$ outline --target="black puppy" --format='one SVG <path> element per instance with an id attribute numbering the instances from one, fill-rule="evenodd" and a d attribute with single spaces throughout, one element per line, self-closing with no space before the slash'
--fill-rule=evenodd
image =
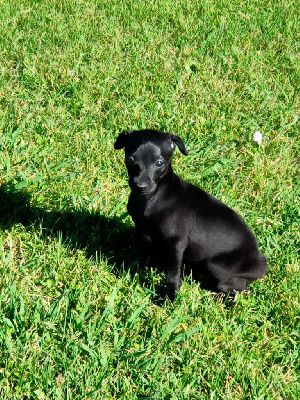
<path id="1" fill-rule="evenodd" d="M 174 134 L 152 130 L 121 132 L 115 143 L 115 149 L 125 148 L 125 156 L 131 192 L 128 204 L 128 211 L 134 221 L 139 239 L 142 247 L 142 257 L 144 262 L 148 259 L 158 266 L 162 266 L 166 271 L 167 282 L 166 291 L 167 296 L 173 301 L 181 285 L 181 269 L 183 263 L 202 274 L 208 274 L 217 280 L 217 287 L 221 292 L 230 293 L 247 290 L 247 283 L 263 276 L 266 272 L 267 262 L 265 257 L 259 250 L 255 236 L 240 216 L 229 207 L 199 188 L 185 181 L 173 172 L 171 160 L 176 144 L 183 155 L 187 155 L 187 151 L 181 138 Z"/>

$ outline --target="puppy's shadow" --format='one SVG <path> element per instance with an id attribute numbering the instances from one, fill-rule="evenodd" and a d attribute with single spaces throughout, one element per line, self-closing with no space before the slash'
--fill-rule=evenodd
<path id="1" fill-rule="evenodd" d="M 112 272 L 119 276 L 125 271 L 132 277 L 138 275 L 139 282 L 147 287 L 152 287 L 151 272 L 149 268 L 139 269 L 139 252 L 134 227 L 123 221 L 126 217 L 114 217 L 110 218 L 97 213 L 84 210 L 77 211 L 65 210 L 59 211 L 53 210 L 49 211 L 40 207 L 33 206 L 30 201 L 30 194 L 25 190 L 16 190 L 14 184 L 1 184 L 0 189 L 0 227 L 4 230 L 11 229 L 14 224 L 21 224 L 25 227 L 34 227 L 40 232 L 42 227 L 42 238 L 55 237 L 61 234 L 66 243 L 77 249 L 84 249 L 88 257 L 95 257 L 96 253 L 105 257 L 108 263 L 112 268 Z M 215 281 L 206 276 L 199 277 L 186 267 L 184 273 L 187 278 L 191 274 L 192 279 L 200 283 L 200 288 L 215 292 L 216 285 Z M 163 282 L 155 287 L 158 297 L 164 293 L 165 286 Z"/>
<path id="2" fill-rule="evenodd" d="M 116 218 L 118 217 L 109 218 L 96 212 L 93 213 L 85 210 L 76 211 L 70 210 L 65 210 L 59 211 L 53 210 L 49 211 L 42 208 L 33 206 L 30 201 L 30 194 L 25 190 L 16 190 L 14 184 L 2 184 L 0 187 L 0 227 L 3 229 L 11 229 L 12 226 L 19 223 L 26 227 L 33 226 L 42 231 L 42 237 L 45 239 L 50 236 L 54 237 L 62 233 L 63 240 L 76 249 L 85 249 L 87 256 L 90 257 L 100 254 L 106 258 L 108 262 L 113 268 L 114 272 L 118 272 L 122 268 L 130 271 L 130 273 L 135 274 L 138 263 L 138 250 L 135 237 L 134 228 L 123 221 L 125 217 Z"/>

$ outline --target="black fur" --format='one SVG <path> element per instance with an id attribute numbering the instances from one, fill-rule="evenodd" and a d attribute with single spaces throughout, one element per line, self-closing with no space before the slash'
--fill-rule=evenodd
<path id="1" fill-rule="evenodd" d="M 181 285 L 181 270 L 184 263 L 200 274 L 208 274 L 217 280 L 217 288 L 222 292 L 229 293 L 247 290 L 247 283 L 261 277 L 266 273 L 267 261 L 265 257 L 259 250 L 255 236 L 240 216 L 230 208 L 215 198 L 199 188 L 185 181 L 173 172 L 171 164 L 171 159 L 176 145 L 183 154 L 187 155 L 187 151 L 181 137 L 167 132 L 161 132 L 153 130 L 122 132 L 117 139 L 115 145 L 116 149 L 125 148 L 125 156 L 131 192 L 128 204 L 128 211 L 134 221 L 142 249 L 143 264 L 149 259 L 152 264 L 165 268 L 167 277 L 166 294 L 172 302 Z"/>

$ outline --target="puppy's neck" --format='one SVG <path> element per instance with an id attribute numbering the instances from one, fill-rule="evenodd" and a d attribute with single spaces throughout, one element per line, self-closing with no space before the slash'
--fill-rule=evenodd
<path id="1" fill-rule="evenodd" d="M 167 184 L 171 181 L 173 180 L 176 175 L 173 170 L 171 163 L 170 164 L 168 170 L 167 170 L 165 175 L 162 178 L 158 184 L 158 186 L 161 186 Z"/>

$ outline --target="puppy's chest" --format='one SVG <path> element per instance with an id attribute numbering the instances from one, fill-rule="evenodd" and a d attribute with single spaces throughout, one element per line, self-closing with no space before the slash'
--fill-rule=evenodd
<path id="1" fill-rule="evenodd" d="M 133 199 L 129 199 L 128 206 L 128 211 L 132 218 L 136 226 L 139 235 L 141 240 L 149 244 L 153 244 L 157 243 L 160 239 L 162 237 L 168 233 L 167 225 L 164 223 L 164 219 L 161 214 L 159 209 L 155 208 L 155 202 L 147 202 L 133 201 Z"/>
<path id="2" fill-rule="evenodd" d="M 128 211 L 132 218 L 135 224 L 136 223 L 141 223 L 145 224 L 151 220 L 155 220 L 157 215 L 157 211 L 155 208 L 155 202 L 153 201 L 146 201 L 143 199 L 139 198 L 135 198 L 135 197 L 131 195 L 127 206 Z"/>

